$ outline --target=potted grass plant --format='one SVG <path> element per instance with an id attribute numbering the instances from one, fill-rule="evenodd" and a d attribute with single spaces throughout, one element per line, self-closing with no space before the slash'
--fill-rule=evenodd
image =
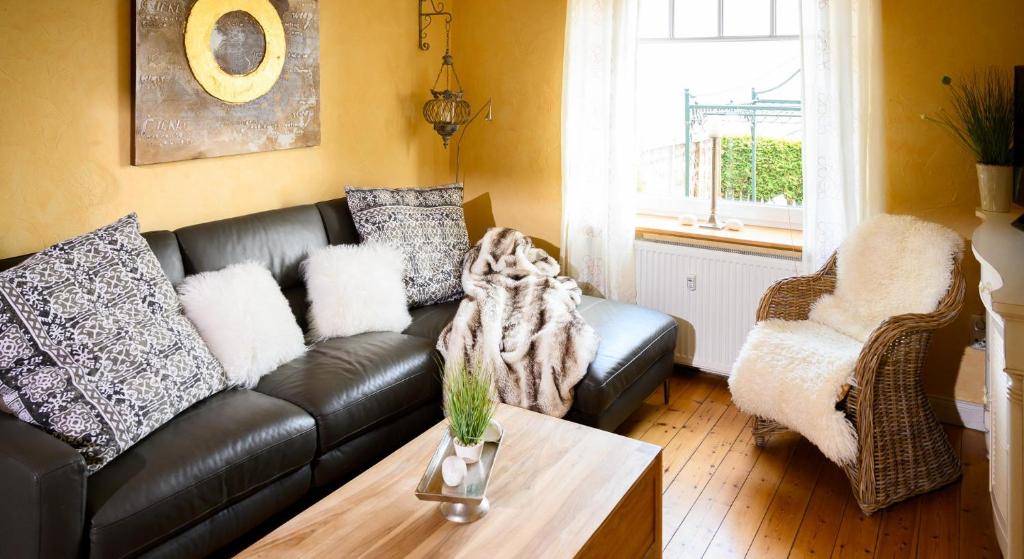
<path id="1" fill-rule="evenodd" d="M 983 73 L 970 73 L 956 82 L 948 76 L 943 76 L 942 83 L 949 88 L 952 105 L 952 112 L 941 110 L 934 116 L 924 115 L 925 119 L 940 125 L 971 151 L 976 160 L 982 211 L 1006 212 L 1010 209 L 1013 185 L 1013 155 L 1014 103 L 1013 92 L 1008 75 L 995 68 L 991 68 Z"/>
<path id="2" fill-rule="evenodd" d="M 469 365 L 462 363 L 452 363 L 445 366 L 443 382 L 443 406 L 454 442 L 456 454 L 469 464 L 479 461 L 487 432 L 497 406 L 493 386 L 493 375 L 488 367 L 475 363 Z"/>

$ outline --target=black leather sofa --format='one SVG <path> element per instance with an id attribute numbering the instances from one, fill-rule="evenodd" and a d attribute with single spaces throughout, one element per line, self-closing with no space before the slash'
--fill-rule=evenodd
<path id="1" fill-rule="evenodd" d="M 405 333 L 372 333 L 320 342 L 305 355 L 263 378 L 255 390 L 229 390 L 192 406 L 92 476 L 86 476 L 82 457 L 70 447 L 33 426 L 0 412 L 0 557 L 200 557 L 216 552 L 311 494 L 320 494 L 350 479 L 441 419 L 439 372 L 433 348 L 438 333 L 453 317 L 457 302 L 412 310 L 414 321 Z M 344 198 L 186 227 L 175 232 L 159 231 L 144 235 L 175 285 L 188 274 L 218 269 L 250 259 L 267 263 L 304 328 L 307 303 L 299 266 L 309 248 L 359 241 Z M 671 317 L 644 308 L 587 297 L 579 309 L 601 336 L 599 354 L 577 389 L 571 420 L 608 430 L 616 428 L 670 373 L 677 329 Z M 0 260 L 0 270 L 11 267 L 25 257 Z"/>

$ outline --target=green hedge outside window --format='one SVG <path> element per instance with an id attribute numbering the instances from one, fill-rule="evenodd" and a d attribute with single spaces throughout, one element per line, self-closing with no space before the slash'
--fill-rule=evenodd
<path id="1" fill-rule="evenodd" d="M 802 150 L 800 141 L 766 138 L 759 137 L 757 144 L 757 183 L 756 202 L 766 202 L 782 194 L 789 204 L 801 205 L 803 198 L 802 163 Z M 722 136 L 722 196 L 727 199 L 750 200 L 751 186 L 751 140 L 749 136 Z"/>

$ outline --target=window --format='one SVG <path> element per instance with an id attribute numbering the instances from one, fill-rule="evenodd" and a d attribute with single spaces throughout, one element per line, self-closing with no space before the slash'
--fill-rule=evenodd
<path id="1" fill-rule="evenodd" d="M 718 192 L 718 218 L 736 217 L 749 224 L 801 229 L 803 189 L 801 154 L 802 115 L 799 0 L 640 0 L 637 109 L 641 162 L 639 186 L 640 208 L 648 213 L 708 215 L 713 190 Z"/>

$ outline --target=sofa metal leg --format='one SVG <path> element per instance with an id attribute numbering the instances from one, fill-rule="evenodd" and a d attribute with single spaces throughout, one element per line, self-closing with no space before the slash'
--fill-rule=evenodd
<path id="1" fill-rule="evenodd" d="M 667 405 L 669 404 L 670 396 L 670 384 L 668 379 L 666 379 L 663 384 L 663 392 L 664 404 Z"/>

